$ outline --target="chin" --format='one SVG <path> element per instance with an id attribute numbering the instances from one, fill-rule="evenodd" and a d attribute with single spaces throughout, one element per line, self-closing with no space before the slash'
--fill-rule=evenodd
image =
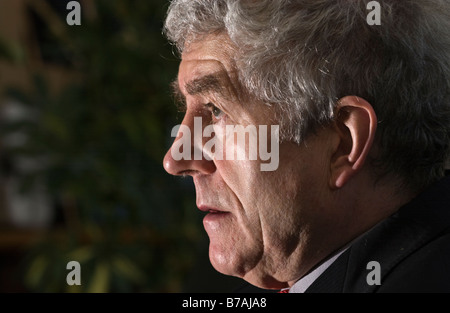
<path id="1" fill-rule="evenodd" d="M 236 249 L 231 249 L 231 251 L 226 251 L 229 249 L 224 249 L 220 245 L 216 246 L 210 242 L 209 253 L 210 261 L 215 270 L 225 275 L 237 277 L 246 281 L 250 284 L 263 289 L 280 289 L 288 287 L 287 282 L 282 282 L 278 281 L 261 269 L 259 262 L 255 261 L 251 262 L 250 260 L 255 259 L 248 255 L 238 255 Z"/>
<path id="2" fill-rule="evenodd" d="M 282 282 L 277 280 L 273 277 L 268 275 L 266 275 L 263 273 L 249 273 L 243 277 L 243 279 L 253 286 L 263 289 L 273 289 L 277 290 L 289 287 L 288 283 L 286 282 Z"/>
<path id="3" fill-rule="evenodd" d="M 237 257 L 234 255 L 236 251 L 231 252 L 227 249 L 223 249 L 223 247 L 214 245 L 213 243 L 210 243 L 209 252 L 209 258 L 211 263 L 215 270 L 225 275 L 234 276 L 242 278 L 246 274 L 237 264 Z"/>

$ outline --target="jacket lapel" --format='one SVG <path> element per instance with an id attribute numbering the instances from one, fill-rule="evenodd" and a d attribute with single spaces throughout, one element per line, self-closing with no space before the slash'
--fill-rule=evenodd
<path id="1" fill-rule="evenodd" d="M 377 225 L 367 233 L 355 241 L 349 249 L 344 253 L 310 286 L 306 292 L 323 292 L 327 293 L 342 292 L 361 293 L 376 292 L 379 287 L 378 285 L 369 285 L 366 278 L 372 269 L 367 269 L 368 262 L 377 261 L 381 268 L 381 284 L 393 269 L 401 262 L 415 251 L 419 249 L 435 238 L 446 229 L 450 228 L 450 177 L 447 177 L 440 182 L 434 185 L 411 202 L 401 208 L 394 214 Z"/>

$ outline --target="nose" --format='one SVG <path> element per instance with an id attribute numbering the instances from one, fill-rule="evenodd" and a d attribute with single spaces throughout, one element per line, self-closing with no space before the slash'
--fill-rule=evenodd
<path id="1" fill-rule="evenodd" d="M 203 136 L 197 132 L 201 129 L 203 132 L 203 128 L 194 126 L 194 118 L 185 117 L 174 141 L 164 157 L 163 162 L 164 169 L 170 174 L 180 176 L 185 175 L 189 175 L 193 176 L 197 174 L 211 174 L 215 172 L 216 168 L 215 163 L 211 160 L 207 160 L 204 156 L 204 154 L 198 152 L 203 152 Z M 182 153 L 183 157 L 180 159 L 180 146 L 182 150 L 186 149 L 191 152 L 188 154 Z M 182 140 L 181 143 L 176 141 Z M 183 127 L 185 131 L 181 131 Z"/>

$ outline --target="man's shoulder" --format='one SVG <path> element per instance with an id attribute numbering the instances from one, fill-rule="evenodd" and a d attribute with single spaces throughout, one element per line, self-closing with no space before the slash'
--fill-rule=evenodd
<path id="1" fill-rule="evenodd" d="M 386 267 L 383 271 L 383 278 L 379 287 L 371 290 L 378 292 L 450 292 L 450 177 L 448 176 L 431 186 L 414 200 L 400 209 L 396 214 L 381 224 L 377 234 L 368 237 L 366 243 L 371 240 L 374 245 L 378 245 L 373 251 L 377 252 Z"/>
<path id="2" fill-rule="evenodd" d="M 447 229 L 445 232 L 422 246 L 406 257 L 393 268 L 385 277 L 377 291 L 378 292 L 450 292 L 450 229 Z"/>
<path id="3" fill-rule="evenodd" d="M 349 250 L 344 254 L 326 271 L 318 279 L 307 292 L 425 292 L 429 291 L 442 292 L 450 292 L 450 178 L 448 177 L 430 187 L 412 201 L 401 208 L 394 214 L 381 222 L 355 241 Z M 380 275 L 379 283 L 370 284 L 368 279 L 370 275 Z M 330 280 L 334 281 L 332 289 L 330 286 Z M 377 263 L 378 269 L 370 266 Z"/>

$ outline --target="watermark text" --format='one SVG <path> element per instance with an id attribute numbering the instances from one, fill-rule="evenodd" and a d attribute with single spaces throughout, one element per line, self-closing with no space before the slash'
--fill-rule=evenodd
<path id="1" fill-rule="evenodd" d="M 279 165 L 279 125 L 259 125 L 249 125 L 245 126 L 239 125 L 228 125 L 221 127 L 211 124 L 203 127 L 201 117 L 195 117 L 193 133 L 189 127 L 185 125 L 177 125 L 172 129 L 171 136 L 177 138 L 173 144 L 171 150 L 171 155 L 173 159 L 177 161 L 184 160 L 200 160 L 205 159 L 209 161 L 214 160 L 255 160 L 265 161 L 260 164 L 260 171 L 275 171 Z M 267 148 L 270 144 L 270 150 Z"/>

